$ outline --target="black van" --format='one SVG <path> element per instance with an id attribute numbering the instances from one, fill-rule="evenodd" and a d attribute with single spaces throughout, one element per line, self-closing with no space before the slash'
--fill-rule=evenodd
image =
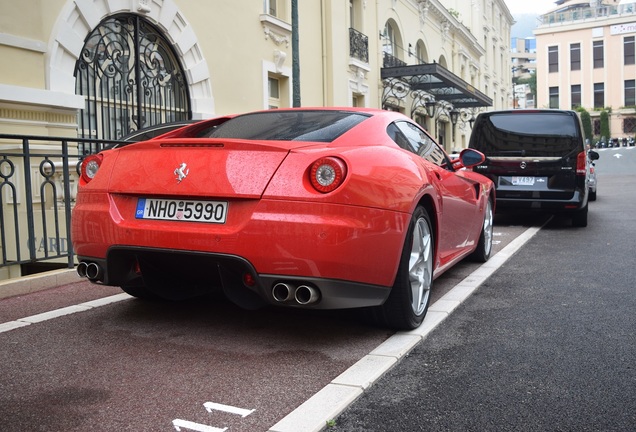
<path id="1" fill-rule="evenodd" d="M 580 119 L 576 112 L 567 110 L 535 109 L 531 110 L 513 110 L 485 112 L 477 116 L 468 146 L 485 154 L 487 160 L 473 170 L 490 178 L 495 184 L 498 210 L 511 209 L 540 210 L 548 212 L 571 212 L 573 226 L 587 227 L 589 177 L 591 161 L 598 159 L 598 153 L 586 150 L 586 141 Z"/>

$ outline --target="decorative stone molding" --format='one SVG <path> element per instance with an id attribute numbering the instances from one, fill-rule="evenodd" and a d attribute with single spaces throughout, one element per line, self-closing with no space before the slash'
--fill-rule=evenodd
<path id="1" fill-rule="evenodd" d="M 0 108 L 0 118 L 4 121 L 16 121 L 22 123 L 50 125 L 49 124 L 74 126 L 76 121 L 76 114 L 69 114 L 56 112 L 22 109 Z"/>
<path id="2" fill-rule="evenodd" d="M 289 47 L 291 39 L 291 25 L 277 18 L 267 14 L 261 14 L 260 18 L 266 40 L 271 40 L 278 46 L 284 44 L 286 48 Z"/>
<path id="3" fill-rule="evenodd" d="M 267 25 L 263 25 L 263 29 L 265 36 L 265 40 L 271 39 L 276 45 L 286 44 L 284 46 L 289 48 L 290 38 L 285 35 L 282 35 L 277 33 L 269 27 Z"/>
<path id="4" fill-rule="evenodd" d="M 350 64 L 350 72 L 349 87 L 354 93 L 366 95 L 369 91 L 369 86 L 366 79 L 367 70 Z"/>
<path id="5" fill-rule="evenodd" d="M 276 73 L 280 73 L 282 72 L 284 63 L 286 59 L 287 55 L 286 53 L 277 49 L 275 49 L 273 54 L 274 58 L 274 63 L 276 71 Z"/>
<path id="6" fill-rule="evenodd" d="M 426 23 L 427 16 L 428 16 L 430 6 L 428 0 L 419 0 L 418 6 L 420 23 L 421 27 L 424 28 Z"/>
<path id="7" fill-rule="evenodd" d="M 141 13 L 147 14 L 151 12 L 151 0 L 138 0 L 138 2 L 137 11 Z"/>
<path id="8" fill-rule="evenodd" d="M 442 42 L 446 42 L 450 32 L 451 24 L 449 21 L 443 21 L 441 24 L 441 34 L 440 34 Z"/>

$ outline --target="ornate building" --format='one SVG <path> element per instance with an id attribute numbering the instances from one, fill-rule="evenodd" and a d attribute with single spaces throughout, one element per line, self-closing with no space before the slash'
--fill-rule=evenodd
<path id="1" fill-rule="evenodd" d="M 58 137 L 114 140 L 140 128 L 171 121 L 208 118 L 216 115 L 291 106 L 294 87 L 298 88 L 302 106 L 363 106 L 399 110 L 421 122 L 450 152 L 466 147 L 472 120 L 478 110 L 510 107 L 511 89 L 509 46 L 512 18 L 503 0 L 332 0 L 298 1 L 298 25 L 292 23 L 292 1 L 180 0 L 25 0 L 19 1 L 0 1 L 0 136 L 0 173 L 0 193 L 4 214 L 37 221 L 53 202 L 72 201 L 74 172 L 60 177 L 61 162 L 52 162 L 45 171 L 67 180 L 52 192 L 32 192 L 29 185 L 42 183 L 42 161 L 26 153 L 41 150 L 75 160 L 88 150 L 78 141 L 42 140 L 26 149 L 20 136 Z M 47 243 L 45 226 L 23 234 L 20 241 Z M 2 245 L 13 243 L 6 233 L 23 232 L 16 224 L 3 227 Z M 293 74 L 293 34 L 298 34 L 298 75 Z M 5 270 L 12 254 L 5 255 L 0 271 L 5 276 L 20 272 Z M 56 249 L 66 240 L 64 228 L 54 241 Z"/>

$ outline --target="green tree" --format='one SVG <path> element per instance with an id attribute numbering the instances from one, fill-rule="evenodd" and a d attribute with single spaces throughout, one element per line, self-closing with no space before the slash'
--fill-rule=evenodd
<path id="1" fill-rule="evenodd" d="M 528 84 L 531 92 L 533 96 L 533 100 L 536 102 L 537 89 L 536 80 L 536 74 L 532 73 L 529 78 L 519 78 L 517 81 L 518 84 Z"/>
<path id="2" fill-rule="evenodd" d="M 582 107 L 578 107 L 577 110 L 580 114 L 580 116 L 584 131 L 586 137 L 591 141 L 593 137 L 593 131 L 592 126 L 591 117 L 589 113 L 586 109 Z"/>
<path id="3" fill-rule="evenodd" d="M 609 121 L 609 115 L 607 111 L 606 110 L 602 110 L 600 114 L 600 126 L 601 136 L 607 137 L 608 141 L 611 137 Z"/>

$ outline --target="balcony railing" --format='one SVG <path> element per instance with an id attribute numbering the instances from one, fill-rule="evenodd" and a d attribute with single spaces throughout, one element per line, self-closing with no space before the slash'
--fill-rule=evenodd
<path id="1" fill-rule="evenodd" d="M 612 5 L 605 5 L 598 7 L 578 7 L 560 11 L 556 11 L 540 16 L 541 25 L 562 24 L 584 20 L 595 20 L 605 18 L 612 18 L 617 16 L 636 15 L 636 8 L 634 4 L 616 6 Z"/>
<path id="2" fill-rule="evenodd" d="M 408 64 L 407 63 L 392 55 L 384 51 L 383 56 L 383 67 L 400 67 L 405 66 Z"/>
<path id="3" fill-rule="evenodd" d="M 369 63 L 368 44 L 368 36 L 367 36 L 352 28 L 350 28 L 349 31 L 350 53 L 350 57 L 357 59 L 365 63 Z"/>
<path id="4" fill-rule="evenodd" d="M 74 254 L 72 249 L 70 232 L 71 212 L 75 199 L 79 175 L 78 164 L 86 154 L 97 152 L 117 142 L 91 139 L 30 136 L 0 134 L 0 270 L 6 267 L 19 265 L 23 267 L 22 275 L 37 271 L 24 271 L 25 268 L 33 268 L 42 263 L 52 266 L 73 268 L 74 264 Z"/>

